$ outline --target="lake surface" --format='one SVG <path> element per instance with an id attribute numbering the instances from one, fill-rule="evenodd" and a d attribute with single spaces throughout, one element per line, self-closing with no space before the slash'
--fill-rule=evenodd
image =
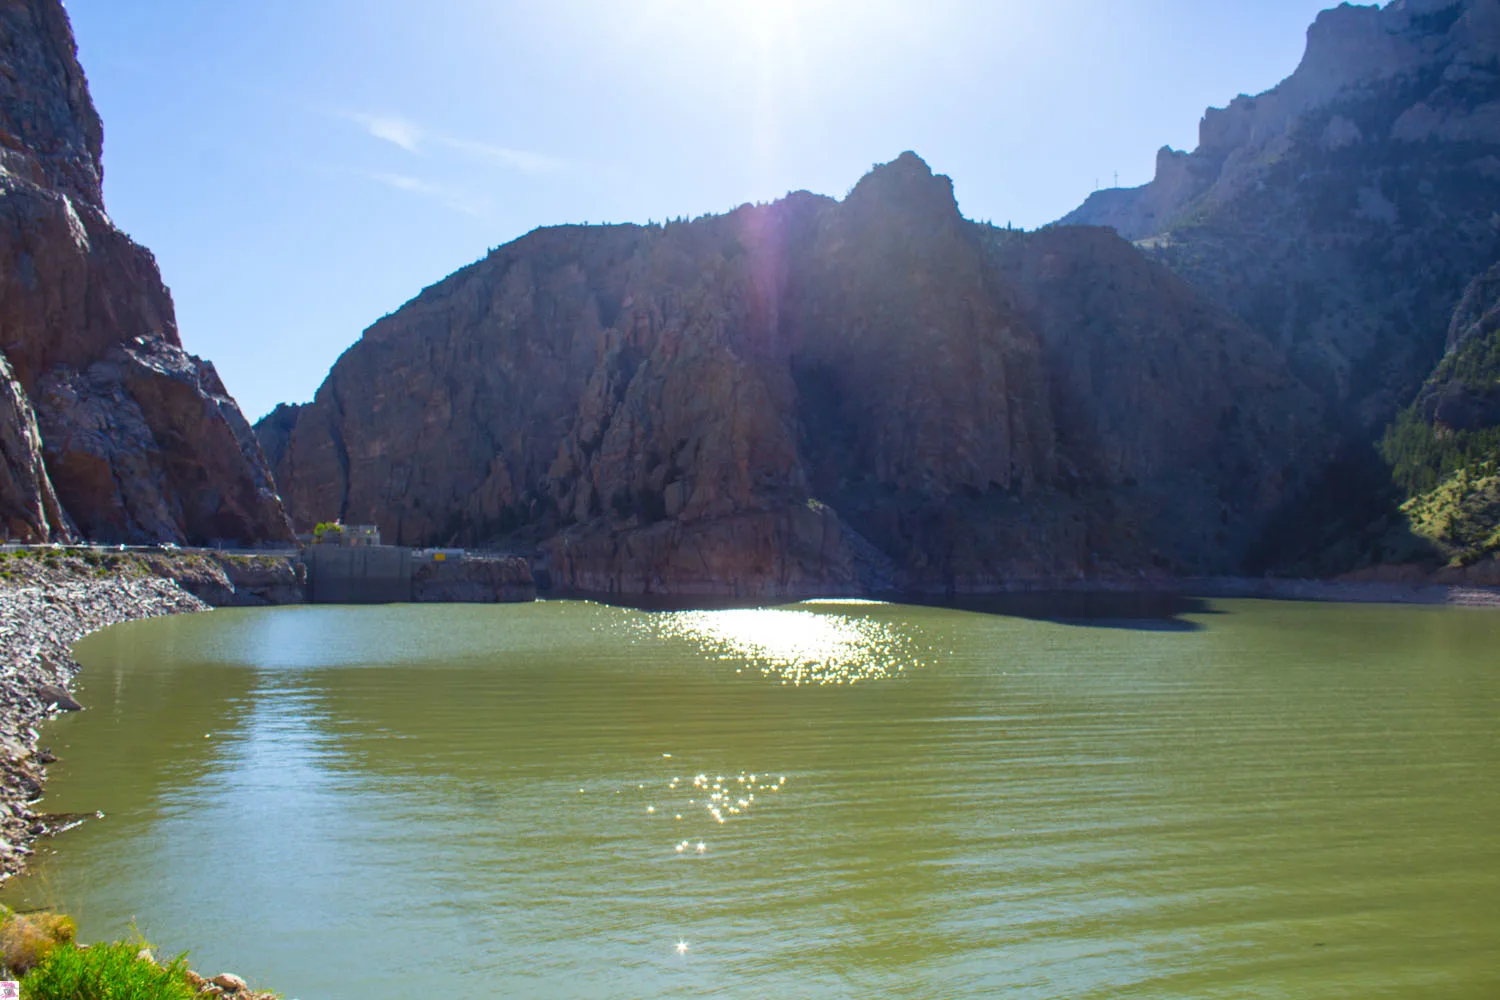
<path id="1" fill-rule="evenodd" d="M 43 809 L 106 814 L 42 847 L 30 876 L 5 888 L 10 905 L 54 905 L 78 916 L 85 940 L 126 935 L 133 921 L 166 954 L 189 949 L 200 972 L 236 971 L 289 997 L 389 1000 L 446 996 L 562 997 L 1237 998 L 1500 997 L 1500 612 L 1216 600 L 1154 610 L 1053 609 L 1045 602 L 975 611 L 832 602 L 753 610 L 648 613 L 573 601 L 503 606 L 312 607 L 223 611 L 118 626 L 80 642 L 82 713 L 50 724 L 42 739 L 58 754 Z"/>

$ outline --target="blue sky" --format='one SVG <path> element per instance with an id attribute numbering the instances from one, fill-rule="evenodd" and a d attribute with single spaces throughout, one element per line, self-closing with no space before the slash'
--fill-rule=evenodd
<path id="1" fill-rule="evenodd" d="M 968 217 L 1033 228 L 1066 213 L 1099 185 L 1144 183 L 1161 144 L 1192 149 L 1203 108 L 1268 88 L 1293 70 L 1321 0 L 753 0 L 66 0 L 94 98 L 105 123 L 106 204 L 117 225 L 154 251 L 175 298 L 184 345 L 213 361 L 251 420 L 281 401 L 309 400 L 334 360 L 371 323 L 443 276 L 537 226 L 568 222 L 643 221 L 720 212 L 801 188 L 841 197 L 870 166 L 912 148 L 953 181 Z"/>

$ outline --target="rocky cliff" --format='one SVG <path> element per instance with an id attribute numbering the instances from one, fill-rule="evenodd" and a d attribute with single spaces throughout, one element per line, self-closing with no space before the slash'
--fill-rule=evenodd
<path id="1" fill-rule="evenodd" d="M 1500 263 L 1471 282 L 1455 310 L 1449 330 L 1446 353 L 1409 408 L 1402 412 L 1386 434 L 1381 446 L 1401 493 L 1404 526 L 1427 543 L 1448 566 L 1500 578 L 1500 423 Z"/>
<path id="2" fill-rule="evenodd" d="M 32 541 L 42 540 L 53 534 L 65 537 L 72 535 L 72 526 L 60 506 L 45 468 L 40 431 L 28 397 L 16 380 L 8 363 L 0 356 L 0 463 L 0 516 L 4 523 L 0 527 L 6 536 Z"/>
<path id="3" fill-rule="evenodd" d="M 1447 337 L 1445 355 L 1419 393 L 1413 411 L 1425 423 L 1456 433 L 1482 430 L 1500 425 L 1500 262 L 1470 282 L 1455 309 Z"/>
<path id="4" fill-rule="evenodd" d="M 843 202 L 799 192 L 776 203 L 664 226 L 561 227 L 533 232 L 429 289 L 369 329 L 338 361 L 311 404 L 279 410 L 256 427 L 296 522 L 375 521 L 397 543 L 493 542 L 535 549 L 553 587 L 605 592 L 784 596 L 811 591 L 976 590 L 1022 582 L 1137 573 L 1141 566 L 1200 572 L 1233 568 L 1286 488 L 1287 473 L 1320 447 L 1320 405 L 1262 337 L 1106 230 L 1071 229 L 1024 235 L 973 224 L 959 216 L 950 182 L 909 152 L 865 176 Z"/>
<path id="5" fill-rule="evenodd" d="M 1398 0 L 1383 7 L 1342 6 L 1323 12 L 1309 30 L 1305 57 L 1292 75 L 1267 93 L 1241 97 L 1202 118 L 1198 148 L 1190 153 L 1162 149 L 1154 181 L 1138 189 L 1098 192 L 1062 223 L 1111 226 L 1267 336 L 1288 358 L 1294 372 L 1323 395 L 1352 438 L 1377 432 L 1406 403 L 1444 351 L 1444 336 L 1454 303 L 1468 282 L 1500 255 L 1500 0 Z"/>
<path id="6" fill-rule="evenodd" d="M 289 540 L 289 527 L 255 436 L 210 364 L 182 351 L 171 299 L 150 253 L 116 229 L 104 211 L 102 195 L 102 127 L 91 102 L 66 15 L 58 0 L 0 0 L 0 349 L 6 362 L 0 375 L 0 515 L 8 534 L 28 541 L 80 534 L 101 541 Z"/>

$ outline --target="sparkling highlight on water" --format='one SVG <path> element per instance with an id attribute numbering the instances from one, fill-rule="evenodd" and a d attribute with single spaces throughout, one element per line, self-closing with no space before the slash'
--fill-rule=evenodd
<path id="1" fill-rule="evenodd" d="M 660 638 L 686 639 L 700 646 L 708 657 L 723 661 L 739 661 L 786 685 L 848 685 L 891 677 L 929 664 L 936 651 L 919 644 L 919 635 L 908 625 L 835 610 L 813 610 L 823 604 L 837 610 L 848 603 L 818 601 L 795 607 L 673 612 L 654 615 L 642 626 Z"/>

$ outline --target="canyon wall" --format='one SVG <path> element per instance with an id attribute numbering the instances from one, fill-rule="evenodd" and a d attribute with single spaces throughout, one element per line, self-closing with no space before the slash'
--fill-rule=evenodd
<path id="1" fill-rule="evenodd" d="M 1256 328 L 1286 355 L 1295 373 L 1327 399 L 1331 411 L 1351 436 L 1375 434 L 1408 401 L 1443 353 L 1451 309 L 1469 281 L 1500 257 L 1500 0 L 1397 0 L 1382 7 L 1343 5 L 1320 14 L 1308 32 L 1305 55 L 1294 73 L 1272 90 L 1206 111 L 1194 152 L 1160 151 L 1155 180 L 1140 188 L 1097 192 L 1062 223 L 1110 226 Z"/>
<path id="2" fill-rule="evenodd" d="M 280 408 L 256 427 L 295 522 L 374 522 L 398 544 L 499 544 L 537 552 L 541 579 L 560 589 L 626 594 L 781 596 L 818 592 L 985 590 L 1028 582 L 1233 568 L 1298 469 L 1322 448 L 1320 405 L 1261 336 L 1113 234 L 1096 228 L 1020 234 L 971 223 L 959 215 L 950 182 L 910 152 L 864 177 L 843 202 L 808 194 L 668 226 L 559 227 L 532 232 L 434 286 L 369 329 L 338 361 L 311 404 Z"/>
<path id="3" fill-rule="evenodd" d="M 0 355 L 0 522 L 8 536 L 29 542 L 80 537 L 107 542 L 289 541 L 290 529 L 257 441 L 211 364 L 182 350 L 172 300 L 150 252 L 116 229 L 104 209 L 102 190 L 102 127 L 89 95 L 66 14 L 58 0 L 0 0 Z"/>

